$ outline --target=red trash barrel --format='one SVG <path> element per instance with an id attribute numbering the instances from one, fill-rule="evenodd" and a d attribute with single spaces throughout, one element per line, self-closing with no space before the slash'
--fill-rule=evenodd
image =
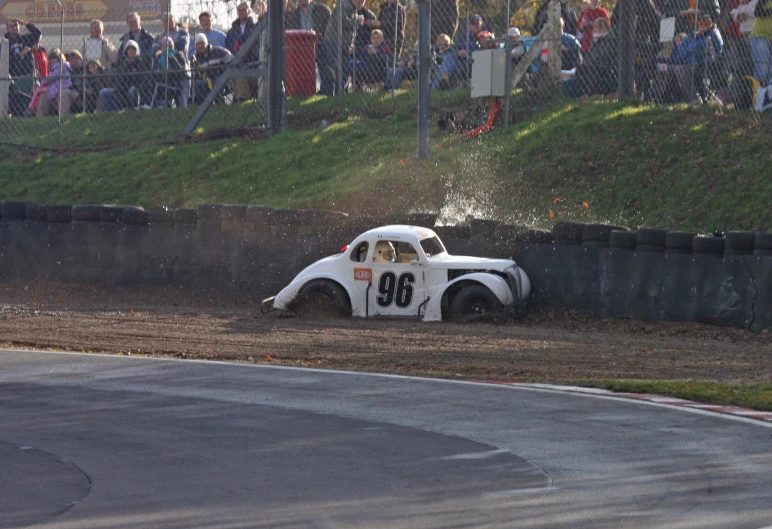
<path id="1" fill-rule="evenodd" d="M 288 96 L 307 96 L 316 94 L 316 49 L 317 33 L 312 30 L 286 30 L 285 35 L 285 54 L 287 89 Z"/>

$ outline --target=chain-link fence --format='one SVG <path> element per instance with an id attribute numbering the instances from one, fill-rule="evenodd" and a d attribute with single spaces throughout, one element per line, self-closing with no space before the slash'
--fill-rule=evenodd
<path id="1" fill-rule="evenodd" d="M 123 143 L 128 135 L 135 141 L 176 138 L 188 125 L 192 133 L 266 126 L 268 82 L 250 72 L 232 73 L 233 61 L 260 19 L 267 20 L 267 4 L 259 0 L 249 5 L 217 0 L 166 4 L 152 0 L 113 4 L 113 0 L 84 0 L 78 3 L 29 3 L 0 0 L 0 12 L 6 20 L 9 41 L 0 48 L 0 110 L 10 117 L 0 119 L 0 141 L 42 147 Z M 430 41 L 430 89 L 433 100 L 453 93 L 459 102 L 470 101 L 470 82 L 502 73 L 500 57 L 489 63 L 474 60 L 476 51 L 498 49 L 507 51 L 506 68 L 512 102 L 505 115 L 558 94 L 569 97 L 622 95 L 657 104 L 716 105 L 740 110 L 765 109 L 770 102 L 766 84 L 772 77 L 771 0 L 624 0 L 603 4 L 598 0 L 545 1 L 533 0 L 431 0 Z M 292 99 L 320 94 L 335 105 L 356 111 L 394 111 L 396 96 L 412 103 L 417 97 L 419 11 L 414 0 L 387 0 L 379 5 L 367 5 L 367 0 L 342 0 L 337 3 L 291 0 L 285 10 L 285 93 L 295 113 L 304 112 Z M 266 29 L 238 64 L 243 69 L 264 68 L 270 56 Z M 559 7 L 561 29 L 548 30 L 550 2 Z M 202 102 L 209 110 L 195 115 Z M 5 63 L 10 77 L 1 74 Z"/>

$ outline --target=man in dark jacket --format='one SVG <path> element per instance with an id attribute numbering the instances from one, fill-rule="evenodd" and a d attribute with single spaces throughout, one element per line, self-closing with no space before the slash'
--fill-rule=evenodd
<path id="1" fill-rule="evenodd" d="M 118 50 L 118 58 L 125 56 L 124 50 L 125 44 L 129 41 L 133 41 L 139 45 L 139 51 L 141 55 L 151 55 L 153 51 L 153 47 L 155 43 L 155 37 L 150 33 L 141 27 L 141 18 L 139 14 L 135 12 L 131 12 L 127 17 L 127 23 L 129 31 L 120 38 L 121 45 Z"/>
<path id="2" fill-rule="evenodd" d="M 339 57 L 348 59 L 348 53 L 353 44 L 354 34 L 358 25 L 364 25 L 364 17 L 358 18 L 359 4 L 357 0 L 339 0 L 331 14 L 330 21 L 327 25 L 321 47 L 322 52 L 319 59 L 319 64 L 321 84 L 320 94 L 331 96 L 335 94 L 336 75 Z M 342 34 L 338 29 L 337 18 L 342 15 Z"/>
<path id="3" fill-rule="evenodd" d="M 235 56 L 243 44 L 245 43 L 256 26 L 256 22 L 251 16 L 251 10 L 245 1 L 237 6 L 237 14 L 238 18 L 233 22 L 230 29 L 226 35 L 226 48 Z M 259 84 L 257 78 L 249 77 L 240 77 L 232 79 L 234 91 L 234 95 L 237 102 L 245 101 L 256 97 Z M 246 60 L 250 62 L 255 62 L 259 60 L 259 47 L 255 46 L 250 52 Z"/>
<path id="4" fill-rule="evenodd" d="M 561 17 L 565 24 L 563 32 L 576 36 L 577 28 L 577 19 L 574 11 L 567 1 L 560 1 Z M 558 1 L 560 0 L 546 0 L 538 9 L 534 17 L 533 35 L 537 36 L 547 22 L 548 18 L 548 7 L 550 2 Z"/>
<path id="5" fill-rule="evenodd" d="M 288 12 L 285 23 L 286 30 L 312 30 L 323 36 L 329 22 L 331 13 L 330 8 L 323 4 L 314 2 L 310 0 L 298 0 L 298 7 Z"/>
<path id="6" fill-rule="evenodd" d="M 452 39 L 454 38 L 459 24 L 459 7 L 458 0 L 432 0 L 431 13 L 431 42 L 434 43 L 439 35 L 445 34 Z"/>
<path id="7" fill-rule="evenodd" d="M 13 115 L 20 116 L 27 113 L 30 96 L 33 90 L 33 77 L 35 70 L 34 58 L 32 49 L 40 40 L 42 33 L 34 24 L 14 18 L 6 21 L 7 31 L 5 37 L 9 42 L 9 75 L 14 78 L 13 84 L 9 94 L 9 110 Z M 29 31 L 25 34 L 21 34 L 21 26 L 25 26 Z"/>

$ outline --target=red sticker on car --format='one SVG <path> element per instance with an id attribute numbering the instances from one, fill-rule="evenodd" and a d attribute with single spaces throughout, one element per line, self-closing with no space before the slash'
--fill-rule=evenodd
<path id="1" fill-rule="evenodd" d="M 368 268 L 354 268 L 354 280 L 369 281 L 372 279 L 372 269 Z"/>

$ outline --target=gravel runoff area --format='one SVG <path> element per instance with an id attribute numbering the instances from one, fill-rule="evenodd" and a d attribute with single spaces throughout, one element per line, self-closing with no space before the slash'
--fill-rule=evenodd
<path id="1" fill-rule="evenodd" d="M 36 281 L 0 284 L 0 347 L 112 353 L 217 360 L 454 378 L 563 383 L 585 378 L 619 378 L 729 382 L 772 382 L 772 332 L 761 333 L 689 323 L 657 323 L 623 320 L 594 320 L 531 309 L 523 317 L 440 323 L 386 319 L 363 319 L 328 315 L 323 308 L 300 317 L 259 314 L 259 300 L 243 295 L 164 289 L 121 289 Z"/>

